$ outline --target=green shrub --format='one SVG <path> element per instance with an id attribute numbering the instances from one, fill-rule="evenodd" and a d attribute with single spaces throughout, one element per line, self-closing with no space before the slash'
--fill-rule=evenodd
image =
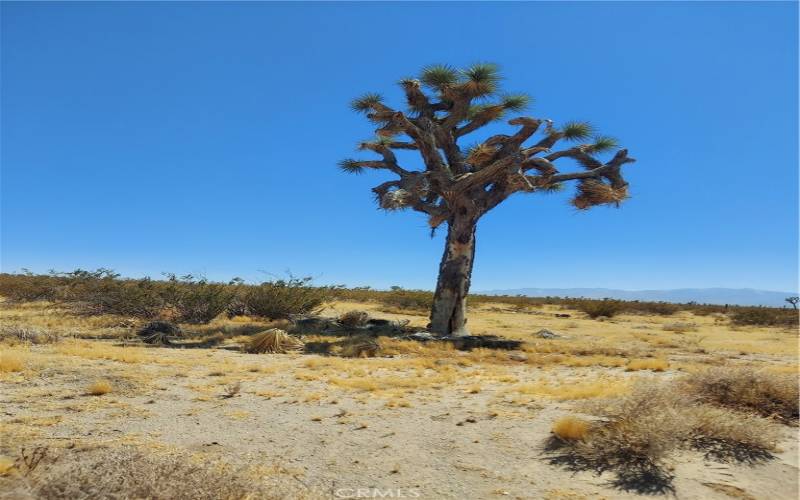
<path id="1" fill-rule="evenodd" d="M 164 291 L 165 293 L 164 302 L 174 309 L 176 313 L 176 320 L 180 322 L 197 324 L 209 322 L 227 309 L 235 295 L 235 289 L 231 286 L 218 283 L 210 283 L 204 278 L 198 279 L 191 275 L 184 276 L 179 279 L 173 274 L 168 274 L 168 281 Z"/>
<path id="2" fill-rule="evenodd" d="M 577 309 L 587 314 L 590 318 L 607 317 L 612 317 L 625 309 L 623 301 L 608 299 L 603 300 L 581 300 L 575 301 L 572 305 Z"/>
<path id="3" fill-rule="evenodd" d="M 245 287 L 240 298 L 245 310 L 252 315 L 273 319 L 286 319 L 293 315 L 309 313 L 317 309 L 324 303 L 330 299 L 332 295 L 330 287 L 314 287 L 310 285 L 310 278 L 299 279 L 295 278 L 266 282 L 256 286 Z"/>
<path id="4" fill-rule="evenodd" d="M 781 309 L 761 307 L 750 307 L 748 308 L 735 308 L 731 314 L 731 323 L 738 325 L 775 326 L 798 327 L 798 312 L 791 309 Z"/>

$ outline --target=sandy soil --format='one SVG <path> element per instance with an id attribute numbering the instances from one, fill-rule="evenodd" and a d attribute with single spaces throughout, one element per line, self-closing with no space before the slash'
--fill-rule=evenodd
<path id="1" fill-rule="evenodd" d="M 478 312 L 472 328 L 531 339 L 532 332 L 546 326 L 569 337 L 542 343 L 568 342 L 594 346 L 602 357 L 626 335 L 625 349 L 657 350 L 671 362 L 667 372 L 626 371 L 625 366 L 569 366 L 570 357 L 564 363 L 531 363 L 527 353 L 474 354 L 454 352 L 415 365 L 407 353 L 379 359 L 334 360 L 314 355 L 253 355 L 222 349 L 154 349 L 113 347 L 113 341 L 63 341 L 59 344 L 16 348 L 26 362 L 24 371 L 2 374 L 3 453 L 10 454 L 19 446 L 45 445 L 66 448 L 71 446 L 133 444 L 151 449 L 178 449 L 200 457 L 221 458 L 228 462 L 271 467 L 282 480 L 293 482 L 310 496 L 328 498 L 574 498 L 639 498 L 639 492 L 612 486 L 612 473 L 572 472 L 549 462 L 544 447 L 554 419 L 580 411 L 587 398 L 563 398 L 540 388 L 573 387 L 600 382 L 599 398 L 638 379 L 669 379 L 697 365 L 727 363 L 781 366 L 788 370 L 797 360 L 792 346 L 797 334 L 763 329 L 738 333 L 699 317 L 701 341 L 716 347 L 715 329 L 726 332 L 731 350 L 699 350 L 696 343 L 657 328 L 673 318 L 625 317 L 602 323 L 578 317 L 555 320 L 547 309 L 536 315 L 486 310 Z M 746 498 L 795 499 L 798 494 L 797 428 L 782 426 L 783 443 L 771 459 L 755 464 L 720 463 L 705 459 L 700 453 L 685 453 L 673 459 L 674 490 L 664 493 L 682 499 Z M 87 385 L 95 379 L 109 380 L 114 390 L 102 396 L 87 395 Z M 376 387 L 354 384 L 370 379 L 378 379 Z M 354 304 L 339 304 L 334 312 L 353 308 Z M 666 338 L 678 347 L 658 345 Z"/>

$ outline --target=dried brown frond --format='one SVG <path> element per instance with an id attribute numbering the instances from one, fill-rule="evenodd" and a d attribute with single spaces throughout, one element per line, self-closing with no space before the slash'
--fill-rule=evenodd
<path id="1" fill-rule="evenodd" d="M 618 188 L 614 188 L 610 185 L 595 179 L 581 180 L 578 186 L 578 194 L 571 202 L 577 209 L 586 209 L 596 205 L 613 203 L 618 204 L 623 201 L 628 197 L 627 187 Z"/>
<path id="2" fill-rule="evenodd" d="M 491 159 L 496 153 L 498 151 L 493 147 L 484 143 L 482 143 L 471 149 L 467 158 L 466 161 L 472 165 L 480 166 Z"/>
<path id="3" fill-rule="evenodd" d="M 299 351 L 303 349 L 304 343 L 300 340 L 291 336 L 284 331 L 279 329 L 270 329 L 255 335 L 254 335 L 245 349 L 247 353 L 286 353 L 292 351 Z"/>

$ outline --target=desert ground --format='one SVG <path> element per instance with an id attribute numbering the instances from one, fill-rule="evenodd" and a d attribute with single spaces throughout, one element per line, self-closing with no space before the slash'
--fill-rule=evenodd
<path id="1" fill-rule="evenodd" d="M 732 325 L 719 315 L 696 316 L 684 311 L 668 316 L 623 314 L 599 321 L 559 306 L 514 307 L 500 303 L 471 307 L 469 325 L 472 334 L 492 334 L 525 341 L 518 349 L 461 351 L 448 344 L 382 337 L 375 357 L 346 357 L 295 352 L 284 354 L 250 354 L 240 351 L 252 334 L 277 325 L 245 317 L 219 318 L 206 325 L 184 327 L 190 338 L 182 345 L 152 347 L 137 342 L 127 319 L 114 316 L 83 316 L 49 302 L 14 303 L 0 303 L 0 320 L 6 332 L 0 355 L 2 415 L 0 498 L 94 498 L 109 483 L 137 474 L 156 484 L 156 490 L 140 490 L 139 497 L 200 497 L 202 488 L 221 488 L 207 498 L 236 498 L 244 491 L 253 498 L 543 498 L 547 499 L 632 498 L 655 495 L 688 499 L 795 499 L 798 494 L 798 451 L 796 419 L 754 414 L 758 408 L 726 411 L 718 443 L 736 441 L 740 449 L 679 446 L 664 455 L 657 467 L 644 466 L 636 475 L 624 457 L 605 468 L 595 458 L 582 460 L 578 444 L 612 408 L 639 393 L 639 404 L 676 395 L 681 381 L 716 370 L 742 370 L 797 383 L 798 337 L 796 329 Z M 426 325 L 425 312 L 388 310 L 380 304 L 338 301 L 328 304 L 320 314 L 333 317 L 352 310 L 367 311 L 370 316 Z M 645 432 L 654 435 L 681 419 L 681 397 L 646 417 L 664 420 Z M 209 348 L 201 340 L 211 337 L 224 340 Z M 647 453 L 659 453 L 659 443 L 649 441 Z M 635 408 L 616 418 L 636 420 Z M 543 328 L 557 335 L 554 339 L 537 335 Z M 305 335 L 304 342 L 325 340 L 323 336 Z M 24 338 L 26 332 L 39 332 L 34 340 Z"/>

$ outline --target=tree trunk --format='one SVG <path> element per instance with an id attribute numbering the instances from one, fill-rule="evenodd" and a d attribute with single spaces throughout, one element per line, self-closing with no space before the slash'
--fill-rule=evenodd
<path id="1" fill-rule="evenodd" d="M 471 275 L 473 267 L 475 247 L 475 235 L 477 218 L 463 215 L 455 217 L 448 221 L 448 231 L 445 249 L 440 265 L 437 285 L 433 301 L 429 330 L 437 336 L 459 336 L 468 335 L 466 327 L 466 300 L 470 285 Z"/>

